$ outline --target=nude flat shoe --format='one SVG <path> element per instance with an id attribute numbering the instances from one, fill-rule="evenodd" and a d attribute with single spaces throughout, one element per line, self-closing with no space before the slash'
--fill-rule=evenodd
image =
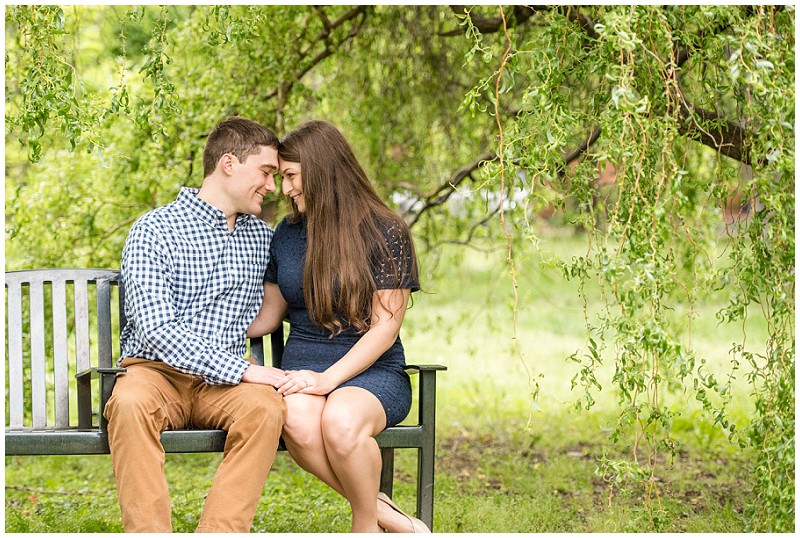
<path id="1" fill-rule="evenodd" d="M 420 520 L 405 513 L 383 492 L 379 492 L 378 499 L 386 504 L 394 510 L 408 519 L 412 526 L 414 533 L 431 533 L 430 529 Z"/>

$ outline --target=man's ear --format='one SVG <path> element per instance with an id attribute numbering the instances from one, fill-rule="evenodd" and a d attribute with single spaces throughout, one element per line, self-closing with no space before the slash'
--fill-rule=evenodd
<path id="1" fill-rule="evenodd" d="M 234 157 L 231 153 L 227 153 L 222 155 L 222 156 L 218 162 L 218 166 L 224 174 L 230 175 L 233 173 Z"/>

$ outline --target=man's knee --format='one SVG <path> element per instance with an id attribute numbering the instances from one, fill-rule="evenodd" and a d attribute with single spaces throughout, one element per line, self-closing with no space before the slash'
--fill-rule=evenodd
<path id="1" fill-rule="evenodd" d="M 115 384 L 113 392 L 104 409 L 104 415 L 113 429 L 112 425 L 124 425 L 127 429 L 133 424 L 148 424 L 147 429 L 163 430 L 169 428 L 170 418 L 178 423 L 184 422 L 185 412 L 180 404 L 176 395 L 169 393 L 165 394 L 160 384 L 161 379 L 151 379 L 147 377 L 138 376 L 134 373 L 129 372 L 119 376 Z"/>
<path id="2" fill-rule="evenodd" d="M 148 402 L 140 391 L 132 390 L 127 385 L 117 382 L 111 396 L 106 404 L 104 412 L 106 419 L 112 422 L 122 419 L 136 417 L 141 417 L 151 412 L 152 402 Z"/>
<path id="3" fill-rule="evenodd" d="M 282 427 L 286 420 L 286 405 L 284 399 L 273 387 L 265 385 L 246 383 L 237 386 L 238 406 L 237 414 L 242 418 L 246 416 L 255 418 L 266 423 L 277 423 Z"/>

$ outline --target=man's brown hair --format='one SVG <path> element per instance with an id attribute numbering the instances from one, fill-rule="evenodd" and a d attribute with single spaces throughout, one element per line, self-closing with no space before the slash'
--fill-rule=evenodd
<path id="1" fill-rule="evenodd" d="M 204 177 L 211 175 L 214 171 L 219 160 L 222 156 L 228 153 L 232 154 L 238 158 L 240 162 L 245 162 L 248 157 L 259 153 L 264 146 L 278 149 L 279 140 L 273 132 L 259 123 L 242 117 L 234 116 L 223 121 L 209 134 L 205 146 L 203 159 L 204 171 Z"/>

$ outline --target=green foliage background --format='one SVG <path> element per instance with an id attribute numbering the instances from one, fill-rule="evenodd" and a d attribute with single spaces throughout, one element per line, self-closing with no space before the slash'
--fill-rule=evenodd
<path id="1" fill-rule="evenodd" d="M 590 247 L 582 257 L 541 259 L 569 279 L 600 284 L 600 314 L 586 312 L 587 344 L 568 358 L 580 367 L 573 381 L 577 408 L 591 408 L 601 388 L 613 389 L 621 411 L 611 437 L 634 444 L 631 458 L 606 457 L 597 472 L 612 483 L 645 488 L 654 531 L 662 518 L 654 472 L 658 454 L 679 449 L 670 434 L 675 411 L 664 403 L 667 393 L 692 392 L 706 411 L 705 420 L 726 432 L 732 442 L 753 450 L 754 500 L 746 515 L 752 531 L 785 531 L 794 529 L 794 214 L 794 10 L 792 6 L 707 6 L 481 7 L 441 6 L 6 6 L 6 269 L 75 266 L 115 267 L 129 226 L 143 212 L 172 200 L 182 185 L 199 185 L 204 135 L 223 117 L 237 113 L 273 126 L 280 135 L 308 117 L 326 118 L 344 130 L 380 191 L 410 221 L 429 273 L 438 275 L 437 255 L 443 243 L 495 244 L 508 252 L 508 286 L 518 286 L 517 252 L 536 249 L 543 226 L 579 230 L 590 238 Z M 730 347 L 730 371 L 711 373 L 690 342 L 698 306 L 724 298 L 718 322 L 742 325 L 742 339 Z M 756 408 L 750 424 L 738 429 L 727 413 L 733 379 L 745 376 Z M 747 342 L 748 317 L 756 311 L 767 320 L 769 338 L 754 352 Z M 607 359 L 614 362 L 614 379 L 600 382 L 597 371 Z M 283 213 L 278 201 L 265 207 L 264 219 L 273 223 Z M 516 293 L 508 322 L 515 325 L 521 306 Z M 616 181 L 603 184 L 597 172 L 612 168 Z M 537 372 L 528 368 L 534 398 L 538 391 Z"/>

